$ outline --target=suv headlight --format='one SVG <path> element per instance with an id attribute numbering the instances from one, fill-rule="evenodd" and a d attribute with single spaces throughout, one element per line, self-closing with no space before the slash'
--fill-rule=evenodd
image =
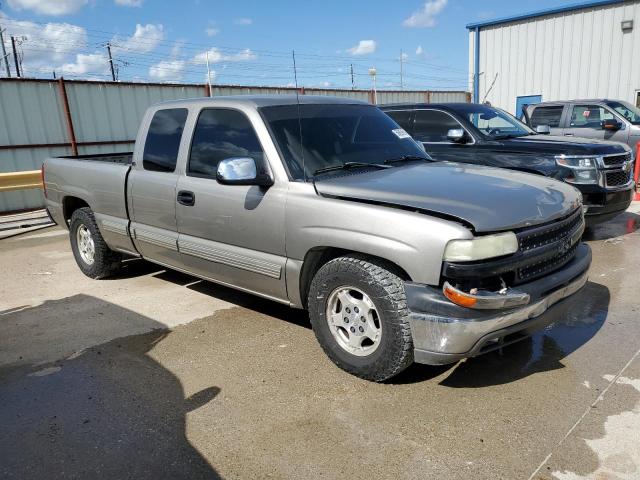
<path id="1" fill-rule="evenodd" d="M 598 184 L 598 172 L 597 168 L 599 157 L 568 157 L 561 155 L 555 158 L 557 165 L 571 169 L 574 176 L 565 178 L 566 182 L 577 184 Z"/>
<path id="2" fill-rule="evenodd" d="M 518 248 L 518 240 L 516 236 L 512 231 L 503 233 L 478 237 L 470 240 L 450 240 L 446 246 L 444 253 L 444 261 L 472 261 L 502 256 L 517 252 Z"/>

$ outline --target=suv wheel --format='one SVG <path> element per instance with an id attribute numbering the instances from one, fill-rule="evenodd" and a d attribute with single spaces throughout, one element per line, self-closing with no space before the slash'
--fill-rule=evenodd
<path id="1" fill-rule="evenodd" d="M 78 209 L 72 214 L 70 224 L 70 238 L 72 250 L 77 264 L 83 273 L 89 277 L 95 279 L 107 277 L 115 272 L 119 268 L 122 257 L 120 253 L 112 251 L 106 244 L 98 228 L 93 214 L 90 208 L 85 207 Z"/>
<path id="2" fill-rule="evenodd" d="M 320 268 L 311 284 L 308 299 L 309 314 L 314 332 L 324 351 L 337 366 L 354 375 L 371 381 L 384 381 L 398 374 L 413 362 L 413 346 L 409 324 L 403 280 L 393 272 L 391 266 L 362 256 L 337 257 Z"/>

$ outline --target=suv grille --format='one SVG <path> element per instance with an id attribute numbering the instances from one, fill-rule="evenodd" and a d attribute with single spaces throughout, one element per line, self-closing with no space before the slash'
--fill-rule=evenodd
<path id="1" fill-rule="evenodd" d="M 630 181 L 630 172 L 626 172 L 623 170 L 614 170 L 612 171 L 607 171 L 605 174 L 605 183 L 607 187 L 612 187 L 624 185 Z"/>
<path id="2" fill-rule="evenodd" d="M 625 154 L 614 155 L 608 156 L 603 156 L 603 162 L 606 167 L 621 165 L 625 162 L 631 160 L 631 156 L 630 152 Z"/>

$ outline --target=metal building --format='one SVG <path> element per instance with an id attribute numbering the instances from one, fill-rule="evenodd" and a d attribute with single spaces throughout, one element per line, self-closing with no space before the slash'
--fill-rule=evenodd
<path id="1" fill-rule="evenodd" d="M 475 102 L 487 101 L 520 117 L 523 105 L 544 101 L 565 100 L 584 98 L 607 98 L 623 100 L 640 106 L 640 0 L 597 0 L 466 25 L 469 32 L 469 58 L 470 88 Z"/>

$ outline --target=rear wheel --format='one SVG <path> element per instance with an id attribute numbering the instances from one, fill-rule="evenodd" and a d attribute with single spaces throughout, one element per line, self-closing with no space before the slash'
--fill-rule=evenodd
<path id="1" fill-rule="evenodd" d="M 311 284 L 308 299 L 309 314 L 315 335 L 325 352 L 336 365 L 348 372 L 364 379 L 375 381 L 384 381 L 398 374 L 413 362 L 413 346 L 409 324 L 403 280 L 385 263 L 355 255 L 336 258 L 319 269 Z"/>
<path id="2" fill-rule="evenodd" d="M 72 250 L 77 264 L 83 273 L 89 277 L 94 279 L 103 278 L 113 274 L 119 269 L 122 258 L 121 254 L 108 248 L 98 228 L 93 214 L 90 208 L 86 207 L 78 209 L 72 214 L 70 224 L 70 238 Z"/>

